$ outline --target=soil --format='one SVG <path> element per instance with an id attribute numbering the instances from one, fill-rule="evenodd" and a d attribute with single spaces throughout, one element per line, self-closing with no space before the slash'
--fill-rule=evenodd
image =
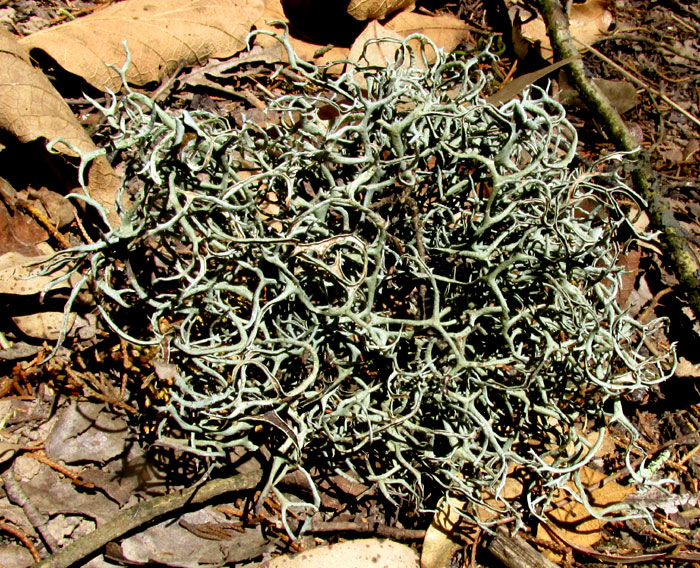
<path id="1" fill-rule="evenodd" d="M 4 293 L 0 361 L 0 468 L 4 491 L 0 498 L 0 566 L 25 567 L 109 522 L 121 510 L 206 480 L 210 471 L 206 460 L 154 442 L 159 415 L 153 408 L 165 388 L 155 379 L 149 350 L 129 344 L 110 333 L 96 317 L 87 317 L 80 332 L 48 362 L 43 362 L 53 345 L 20 334 L 9 317 L 34 313 L 38 305 L 27 298 Z M 668 317 L 668 332 L 648 349 L 662 350 L 675 343 L 680 365 L 674 377 L 639 399 L 626 402 L 635 426 L 643 434 L 637 445 L 649 455 L 649 463 L 670 481 L 648 499 L 658 500 L 653 519 L 624 520 L 598 528 L 600 539 L 590 545 L 573 533 L 573 542 L 546 540 L 536 533 L 537 519 L 524 529 L 525 538 L 566 566 L 613 566 L 620 561 L 645 566 L 700 566 L 700 451 L 700 350 L 700 325 L 671 264 L 655 241 L 627 249 L 623 258 L 629 273 L 619 300 L 640 323 L 656 317 Z M 690 244 L 700 244 L 700 150 L 700 7 L 693 1 L 646 2 L 642 0 L 615 0 L 610 7 L 615 20 L 608 36 L 583 58 L 592 77 L 621 81 L 612 90 L 627 107 L 623 119 L 650 156 L 657 187 L 667 196 Z M 80 561 L 93 567 L 138 564 L 181 566 L 256 566 L 273 556 L 360 535 L 385 537 L 410 543 L 418 550 L 431 517 L 393 510 L 366 487 L 338 476 L 321 482 L 323 513 L 300 541 L 291 541 L 281 523 L 280 501 L 272 495 L 260 502 L 252 490 L 219 499 L 205 508 L 185 507 L 162 522 L 134 530 Z M 19 37 L 98 10 L 110 1 L 62 0 L 0 0 L 0 22 Z M 74 173 L 32 164 L 35 146 L 19 146 L 3 138 L 6 148 L 0 163 L 6 170 L 17 160 L 10 178 L 15 189 L 66 193 L 64 179 Z M 563 74 L 543 80 L 569 101 L 569 116 L 579 131 L 581 160 L 590 164 L 615 150 L 613 143 L 570 90 Z M 458 14 L 485 38 L 498 33 L 510 39 L 509 21 L 500 2 L 436 1 L 418 3 L 425 12 Z M 161 104 L 168 107 L 203 105 L 235 114 L 237 102 L 217 91 L 173 81 L 162 88 Z M 80 92 L 51 61 L 40 61 L 87 128 L 95 128 L 101 120 Z M 499 566 L 488 553 L 487 535 L 465 543 L 454 555 L 451 566 Z M 543 64 L 537 58 L 520 60 L 508 48 L 493 70 L 498 78 L 517 76 Z M 229 470 L 238 474 L 257 470 L 265 455 L 233 457 Z M 624 470 L 624 452 L 614 446 L 604 459 L 610 471 Z M 308 491 L 307 480 L 292 477 L 284 481 L 291 494 Z M 79 228 L 73 224 L 63 230 L 80 236 Z"/>

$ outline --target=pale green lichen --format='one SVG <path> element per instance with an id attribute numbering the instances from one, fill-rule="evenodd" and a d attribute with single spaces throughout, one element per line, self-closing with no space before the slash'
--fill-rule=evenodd
<path id="1" fill-rule="evenodd" d="M 167 113 L 129 87 L 105 109 L 110 146 L 129 166 L 120 203 L 129 202 L 122 225 L 105 232 L 98 242 L 58 254 L 55 266 L 68 264 L 95 282 L 100 313 L 111 328 L 130 342 L 164 346 L 177 373 L 165 411 L 181 432 L 177 444 L 216 461 L 233 448 L 267 447 L 273 458 L 269 485 L 291 468 L 333 470 L 377 487 L 389 500 L 426 507 L 448 492 L 467 503 L 464 513 L 473 517 L 475 505 L 491 507 L 514 467 L 527 485 L 525 497 L 498 505 L 499 513 L 520 522 L 525 510 L 539 515 L 557 488 L 566 485 L 592 457 L 596 447 L 581 430 L 584 424 L 601 432 L 612 419 L 637 435 L 622 413 L 621 397 L 667 378 L 667 361 L 646 353 L 643 340 L 661 327 L 661 321 L 643 325 L 626 315 L 615 302 L 622 270 L 617 264 L 619 229 L 632 233 L 619 202 L 639 200 L 613 165 L 624 156 L 614 156 L 587 172 L 570 167 L 578 139 L 560 104 L 537 89 L 498 107 L 487 104 L 481 96 L 491 55 L 486 51 L 467 60 L 443 54 L 419 36 L 420 50 L 397 42 L 397 62 L 384 68 L 352 63 L 340 77 L 296 58 L 282 36 L 290 62 L 276 64 L 272 78 L 291 93 L 267 102 L 270 121 L 264 125 L 244 118 L 240 126 L 208 112 Z"/>

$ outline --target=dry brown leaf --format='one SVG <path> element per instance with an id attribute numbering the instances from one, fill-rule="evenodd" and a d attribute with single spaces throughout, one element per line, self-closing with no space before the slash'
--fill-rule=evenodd
<path id="1" fill-rule="evenodd" d="M 417 32 L 426 35 L 440 48 L 446 51 L 451 51 L 464 41 L 470 39 L 469 27 L 463 21 L 453 16 L 431 16 L 410 12 L 401 12 L 384 25 L 372 21 L 357 38 L 350 49 L 336 46 L 326 50 L 324 45 L 308 42 L 293 36 L 288 38 L 297 56 L 320 65 L 335 61 L 350 59 L 357 62 L 367 40 L 387 37 L 402 39 Z M 281 0 L 266 0 L 265 11 L 254 25 L 255 29 L 272 31 L 279 33 L 280 29 L 268 23 L 272 21 L 286 21 Z M 391 43 L 383 43 L 369 50 L 369 62 L 374 65 L 385 65 L 394 58 L 396 49 Z M 286 56 L 281 48 L 281 44 L 268 35 L 258 35 L 255 43 L 265 48 L 279 46 L 279 58 L 286 61 Z M 414 47 L 419 47 L 417 41 Z"/>
<path id="2" fill-rule="evenodd" d="M 385 27 L 389 30 L 393 31 L 404 37 L 417 33 L 423 34 L 430 38 L 437 46 L 447 52 L 452 51 L 463 42 L 472 40 L 468 25 L 462 20 L 452 15 L 436 16 L 431 16 L 414 12 L 402 12 L 386 23 Z"/>
<path id="3" fill-rule="evenodd" d="M 423 543 L 421 557 L 421 568 L 444 568 L 456 550 L 464 547 L 464 542 L 473 542 L 478 530 L 476 524 L 468 522 L 457 510 L 465 507 L 465 502 L 456 499 L 452 499 L 447 501 L 435 515 L 426 532 Z M 484 500 L 495 509 L 503 509 L 506 502 L 516 499 L 523 493 L 523 484 L 511 475 L 515 472 L 515 466 L 511 465 L 505 485 L 502 489 L 498 500 L 484 493 Z M 478 517 L 485 523 L 497 517 L 497 513 L 486 507 L 479 506 L 477 512 Z"/>
<path id="4" fill-rule="evenodd" d="M 25 446 L 18 444 L 7 442 L 0 442 L 0 464 L 5 462 L 9 460 L 21 451 L 25 449 Z"/>
<path id="5" fill-rule="evenodd" d="M 44 74 L 32 67 L 28 51 L 12 34 L 0 27 L 0 128 L 7 130 L 22 142 L 28 142 L 42 137 L 50 140 L 61 137 L 78 147 L 87 150 L 94 150 L 95 146 L 61 96 L 54 88 Z M 62 145 L 59 149 L 70 155 L 77 155 Z"/>
<path id="6" fill-rule="evenodd" d="M 87 185 L 90 196 L 100 204 L 105 210 L 107 214 L 107 219 L 112 227 L 117 227 L 121 224 L 121 220 L 116 210 L 116 197 L 120 187 L 120 179 L 111 166 L 105 156 L 98 156 L 92 163 L 88 175 Z"/>
<path id="7" fill-rule="evenodd" d="M 60 330 L 64 317 L 63 312 L 44 312 L 23 316 L 17 316 L 12 318 L 16 326 L 25 334 L 31 337 L 50 340 L 54 341 L 58 339 Z M 68 319 L 68 331 L 72 328 L 76 318 L 76 314 L 70 313 Z"/>
<path id="8" fill-rule="evenodd" d="M 347 9 L 348 14 L 358 20 L 363 21 L 369 19 L 382 19 L 391 13 L 411 7 L 415 4 L 415 0 L 350 0 Z"/>
<path id="9" fill-rule="evenodd" d="M 59 229 L 72 222 L 75 216 L 75 209 L 71 203 L 62 196 L 44 187 L 38 190 L 31 189 L 18 192 L 4 179 L 0 177 L 0 255 L 9 252 L 16 252 L 29 256 L 41 254 L 37 245 L 46 241 L 50 234 L 38 223 L 34 217 L 26 213 L 24 207 L 31 207 L 48 220 L 55 228 Z"/>
<path id="10" fill-rule="evenodd" d="M 569 21 L 572 37 L 587 44 L 592 44 L 605 35 L 613 21 L 613 15 L 607 8 L 608 0 L 587 0 L 585 3 L 572 4 Z M 542 54 L 545 59 L 552 60 L 553 54 L 547 34 L 545 24 L 541 17 L 537 17 L 528 21 L 520 26 L 519 31 L 523 37 L 533 43 L 540 41 Z M 516 28 L 518 27 L 516 20 Z"/>
<path id="11" fill-rule="evenodd" d="M 465 503 L 458 500 L 448 500 L 434 516 L 431 524 L 426 531 L 422 545 L 420 564 L 422 568 L 443 568 L 456 550 L 463 547 L 465 540 L 471 541 L 476 533 L 476 527 L 465 522 L 463 517 L 458 514 L 457 509 L 464 507 Z"/>
<path id="12" fill-rule="evenodd" d="M 349 54 L 349 48 L 334 46 L 324 50 L 325 46 L 307 41 L 290 35 L 289 40 L 296 55 L 303 60 L 311 61 L 318 65 L 322 65 L 329 62 L 347 59 Z M 283 30 L 269 22 L 279 21 L 287 22 L 281 0 L 266 0 L 263 13 L 254 24 L 255 29 L 269 31 L 279 34 Z M 279 48 L 275 53 L 279 61 L 287 61 L 287 55 L 279 41 L 266 34 L 258 34 L 254 42 L 264 48 Z"/>
<path id="13" fill-rule="evenodd" d="M 30 256 L 39 254 L 36 245 L 48 239 L 48 233 L 37 224 L 35 220 L 15 207 L 17 193 L 11 185 L 4 179 L 0 177 L 0 255 L 9 252 L 15 252 Z"/>
<path id="14" fill-rule="evenodd" d="M 75 219 L 76 211 L 72 203 L 61 195 L 44 187 L 37 190 L 29 190 L 29 198 L 33 200 L 37 207 L 41 206 L 46 215 L 54 226 L 59 229 L 68 225 Z"/>
<path id="15" fill-rule="evenodd" d="M 616 450 L 616 445 L 614 439 L 606 428 L 603 440 L 595 455 L 596 458 L 606 458 L 613 454 Z M 588 442 L 593 446 L 596 444 L 599 438 L 599 432 L 594 430 L 589 433 L 586 437 Z"/>
<path id="16" fill-rule="evenodd" d="M 625 309 L 629 307 L 628 301 L 632 292 L 635 288 L 637 278 L 639 274 L 640 263 L 642 255 L 641 251 L 632 249 L 620 255 L 621 263 L 625 270 L 621 278 L 621 285 L 618 294 L 618 303 L 621 308 Z"/>
<path id="17" fill-rule="evenodd" d="M 42 267 L 36 264 L 48 259 L 49 255 L 45 254 L 38 256 L 26 256 L 17 252 L 10 252 L 0 256 L 0 294 L 27 295 L 40 294 L 48 284 L 61 274 L 57 273 L 48 276 L 37 276 Z M 65 282 L 56 287 L 66 287 L 69 285 Z M 50 247 L 42 245 L 43 252 Z"/>
<path id="18" fill-rule="evenodd" d="M 378 39 L 392 39 L 401 41 L 405 38 L 399 34 L 388 29 L 376 21 L 372 21 L 358 37 L 351 47 L 349 54 L 349 59 L 356 62 L 360 62 L 373 66 L 386 66 L 395 61 L 396 56 L 399 45 L 397 42 L 389 41 L 379 41 L 366 46 L 367 41 Z"/>
<path id="19" fill-rule="evenodd" d="M 315 44 L 309 43 L 297 38 L 292 37 L 289 42 L 299 58 L 312 62 L 318 65 L 324 65 L 331 62 L 340 61 L 349 59 L 350 48 L 333 46 L 329 49 L 324 49 L 324 46 L 320 46 Z M 338 72 L 343 71 L 339 66 Z M 335 72 L 334 68 L 330 69 Z"/>
<path id="20" fill-rule="evenodd" d="M 675 376 L 680 377 L 689 377 L 696 378 L 700 377 L 700 365 L 693 363 L 684 357 L 680 357 L 675 371 Z"/>
<path id="21" fill-rule="evenodd" d="M 0 28 L 0 128 L 5 129 L 24 143 L 41 138 L 50 141 L 59 137 L 85 152 L 94 152 L 97 148 L 73 114 L 71 110 L 43 73 L 32 67 L 27 47 L 23 45 L 11 34 Z M 110 224 L 119 225 L 119 218 L 114 209 L 115 198 L 119 187 L 119 179 L 103 155 L 95 160 L 90 168 L 88 186 L 89 194 L 106 208 Z M 76 153 L 64 144 L 56 144 L 56 150 L 74 157 Z"/>
<path id="22" fill-rule="evenodd" d="M 126 40 L 133 59 L 127 73 L 128 82 L 137 85 L 157 81 L 177 68 L 181 61 L 190 64 L 201 64 L 209 57 L 227 57 L 245 48 L 245 39 L 252 25 L 262 13 L 265 6 L 264 0 L 126 0 L 96 11 L 89 15 L 64 24 L 39 31 L 21 40 L 24 47 L 42 49 L 68 71 L 82 77 L 96 88 L 118 90 L 122 84 L 115 71 L 106 67 L 105 63 L 121 65 L 125 58 L 122 42 Z"/>
<path id="23" fill-rule="evenodd" d="M 578 56 L 572 56 L 554 63 L 536 71 L 522 75 L 508 82 L 497 92 L 487 97 L 486 100 L 489 104 L 499 105 L 509 101 L 519 95 L 523 90 L 532 85 L 542 78 L 563 66 L 578 58 Z"/>
<path id="24" fill-rule="evenodd" d="M 413 33 L 422 33 L 431 39 L 437 47 L 449 52 L 469 36 L 467 27 L 452 17 L 433 17 L 416 14 L 400 14 L 385 26 L 376 21 L 370 22 L 362 33 L 357 37 L 350 50 L 349 59 L 357 62 L 364 53 L 364 60 L 371 65 L 384 66 L 395 61 L 398 44 L 391 42 L 377 42 L 364 49 L 367 41 L 374 39 L 382 39 L 386 38 L 400 40 Z M 425 54 L 430 62 L 435 56 L 428 49 Z M 415 43 L 411 43 L 411 47 L 417 51 L 420 47 L 417 39 Z M 420 64 L 420 60 L 416 58 L 416 64 Z"/>
<path id="25" fill-rule="evenodd" d="M 610 80 L 599 78 L 593 78 L 592 80 L 616 110 L 621 114 L 628 112 L 637 106 L 639 99 L 636 89 L 632 83 L 622 80 Z M 559 101 L 566 106 L 573 106 L 586 109 L 586 105 L 582 100 L 575 89 L 569 85 L 565 75 L 560 75 L 560 83 Z"/>
<path id="26" fill-rule="evenodd" d="M 572 500 L 568 500 L 547 514 L 550 521 L 546 525 L 540 524 L 537 530 L 537 538 L 547 541 L 563 541 L 581 547 L 591 547 L 602 538 L 602 529 L 606 523 L 592 516 L 582 504 Z M 591 490 L 588 496 L 590 505 L 595 509 L 603 508 L 613 504 L 622 502 L 626 497 L 635 491 L 633 487 L 625 487 L 614 481 L 610 481 L 600 487 Z M 601 483 L 606 478 L 605 474 L 585 466 L 580 471 L 581 482 L 584 487 L 591 487 Z M 560 556 L 550 550 L 546 550 L 545 554 L 550 560 L 557 561 L 561 560 Z M 554 503 L 561 502 L 568 494 L 562 491 Z"/>

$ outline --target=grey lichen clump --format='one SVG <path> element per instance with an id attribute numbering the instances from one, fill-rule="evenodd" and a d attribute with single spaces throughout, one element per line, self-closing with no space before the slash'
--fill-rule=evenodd
<path id="1" fill-rule="evenodd" d="M 464 514 L 475 518 L 479 504 L 519 521 L 528 510 L 539 515 L 557 488 L 565 485 L 595 453 L 595 435 L 612 421 L 626 427 L 633 442 L 637 434 L 623 414 L 622 397 L 665 379 L 670 362 L 647 353 L 643 343 L 662 323 L 639 324 L 615 303 L 622 270 L 618 265 L 619 238 L 634 234 L 620 205 L 639 202 L 610 161 L 586 172 L 571 168 L 578 138 L 558 102 L 536 89 L 497 108 L 481 97 L 491 56 L 487 51 L 468 59 L 442 54 L 421 36 L 397 45 L 396 62 L 385 68 L 349 63 L 341 76 L 297 59 L 282 37 L 290 62 L 276 64 L 266 81 L 289 94 L 268 101 L 267 123 L 242 118 L 240 126 L 208 112 L 167 113 L 129 87 L 105 109 L 110 146 L 129 166 L 123 189 L 122 225 L 105 232 L 98 242 L 59 254 L 54 263 L 79 271 L 96 286 L 99 312 L 114 331 L 133 343 L 161 346 L 161 356 L 175 371 L 161 436 L 193 452 L 218 460 L 234 448 L 257 449 L 264 444 L 272 455 L 269 487 L 290 469 L 334 471 L 365 482 L 395 502 L 430 508 L 442 494 L 465 501 Z M 527 488 L 522 498 L 497 504 L 508 474 L 517 475 Z"/>

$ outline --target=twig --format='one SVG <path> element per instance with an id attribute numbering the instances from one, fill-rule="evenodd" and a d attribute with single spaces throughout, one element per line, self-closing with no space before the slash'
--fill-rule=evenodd
<path id="1" fill-rule="evenodd" d="M 652 87 L 642 80 L 637 77 L 622 66 L 603 54 L 598 50 L 592 46 L 581 41 L 574 40 L 584 48 L 606 63 L 613 67 L 629 80 L 644 89 L 659 97 L 676 110 L 681 113 L 697 125 L 700 126 L 700 120 L 657 89 Z"/>
<path id="2" fill-rule="evenodd" d="M 477 568 L 478 566 L 476 558 L 479 544 L 483 535 L 483 531 L 481 528 L 477 528 L 474 537 L 474 541 L 471 547 L 469 568 Z"/>
<path id="3" fill-rule="evenodd" d="M 45 229 L 50 233 L 63 249 L 67 249 L 71 247 L 71 244 L 67 238 L 59 231 L 42 211 L 27 201 L 23 200 L 17 200 L 16 206 L 28 214 Z"/>
<path id="4" fill-rule="evenodd" d="M 638 159 L 638 167 L 631 173 L 635 187 L 646 200 L 652 225 L 663 234 L 662 244 L 673 265 L 674 270 L 687 294 L 687 299 L 696 314 L 700 316 L 700 268 L 694 259 L 686 236 L 687 232 L 675 218 L 670 204 L 659 188 L 653 182 L 651 169 L 646 154 L 640 151 L 639 146 L 617 111 L 603 93 L 586 75 L 584 64 L 580 59 L 575 59 L 568 64 L 569 79 L 587 106 L 598 118 L 607 134 L 619 149 L 628 152 L 640 152 Z M 579 55 L 569 28 L 568 19 L 559 0 L 534 0 L 547 26 L 547 32 L 557 60 Z"/>
<path id="5" fill-rule="evenodd" d="M 0 520 L 0 529 L 16 537 L 29 551 L 36 562 L 40 562 L 42 558 L 33 542 L 29 538 L 20 528 L 13 525 L 2 520 Z"/>
<path id="6" fill-rule="evenodd" d="M 259 470 L 223 479 L 215 479 L 201 485 L 170 494 L 150 499 L 123 511 L 110 521 L 104 524 L 91 533 L 75 541 L 44 561 L 34 564 L 32 568 L 65 568 L 82 561 L 108 543 L 141 526 L 157 518 L 177 510 L 189 504 L 200 504 L 226 493 L 254 488 L 262 480 L 262 474 Z"/>
<path id="7" fill-rule="evenodd" d="M 668 287 L 658 292 L 652 299 L 650 303 L 645 310 L 637 319 L 638 322 L 644 325 L 653 314 L 653 311 L 659 303 L 662 297 L 673 291 L 672 287 Z"/>
<path id="8" fill-rule="evenodd" d="M 26 456 L 36 460 L 47 465 L 70 480 L 76 485 L 89 489 L 93 489 L 95 486 L 93 483 L 84 481 L 80 477 L 80 475 L 75 473 L 68 468 L 52 460 L 42 451 L 34 451 L 26 454 Z"/>
<path id="9" fill-rule="evenodd" d="M 580 546 L 563 537 L 560 533 L 552 529 L 548 524 L 542 525 L 552 537 L 557 539 L 572 549 L 600 560 L 613 562 L 617 564 L 633 564 L 663 559 L 668 560 L 676 560 L 692 562 L 700 560 L 700 554 L 691 552 L 675 552 L 676 548 L 673 544 L 668 545 L 667 550 L 663 551 L 638 555 L 624 555 L 601 553 L 596 551 L 589 547 L 584 546 Z"/>
<path id="10" fill-rule="evenodd" d="M 313 533 L 340 532 L 367 533 L 371 533 L 381 537 L 389 538 L 395 540 L 422 540 L 425 536 L 425 530 L 403 529 L 405 528 L 394 527 L 375 522 L 366 523 L 347 521 L 313 521 L 312 525 L 308 532 Z"/>
<path id="11" fill-rule="evenodd" d="M 509 568 L 558 568 L 556 564 L 546 558 L 538 551 L 529 544 L 520 536 L 509 536 L 499 531 L 488 544 L 487 548 L 494 556 Z"/>
<path id="12" fill-rule="evenodd" d="M 696 63 L 700 63 L 700 57 L 695 56 L 688 53 L 685 53 L 665 43 L 657 41 L 647 37 L 640 35 L 622 33 L 608 36 L 608 37 L 601 38 L 601 41 L 610 40 L 622 40 L 635 41 L 647 43 L 659 48 L 664 49 L 677 56 Z"/>
<path id="13" fill-rule="evenodd" d="M 29 499 L 16 479 L 13 469 L 9 468 L 0 476 L 4 485 L 5 492 L 10 502 L 22 508 L 27 518 L 43 541 L 48 551 L 53 552 L 59 548 L 59 545 L 51 534 L 46 528 L 48 517 L 39 511 Z"/>

